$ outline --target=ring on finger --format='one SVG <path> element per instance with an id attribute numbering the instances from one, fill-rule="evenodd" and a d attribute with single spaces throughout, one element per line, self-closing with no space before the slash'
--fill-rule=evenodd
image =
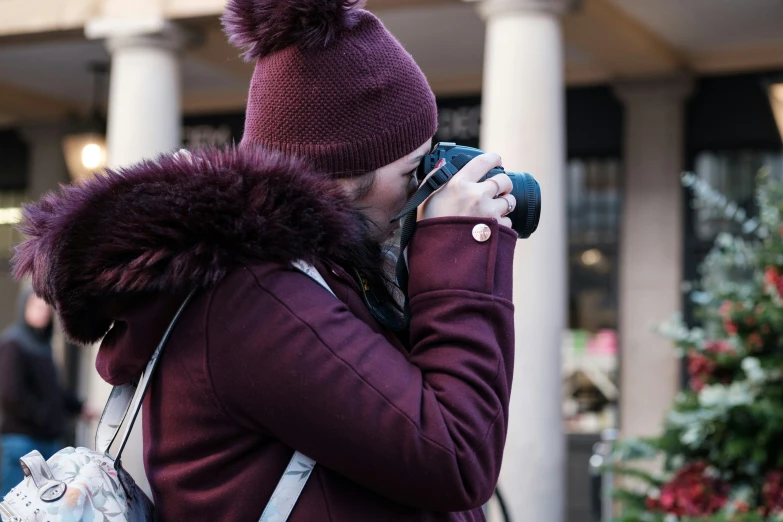
<path id="1" fill-rule="evenodd" d="M 493 199 L 498 198 L 499 194 L 500 196 L 501 189 L 498 182 L 492 178 L 488 178 L 484 181 L 490 182 L 490 181 L 494 183 L 497 189 L 493 198 Z"/>
<path id="2" fill-rule="evenodd" d="M 515 202 L 506 195 L 499 196 L 507 202 L 508 206 L 508 209 L 506 213 L 505 212 L 504 217 L 512 213 L 515 208 Z"/>

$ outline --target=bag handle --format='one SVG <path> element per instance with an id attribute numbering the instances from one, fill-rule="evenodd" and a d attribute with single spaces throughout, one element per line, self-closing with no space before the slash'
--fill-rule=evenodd
<path id="1" fill-rule="evenodd" d="M 196 293 L 195 288 L 185 299 L 174 316 L 140 378 L 138 383 L 129 383 L 114 387 L 106 404 L 100 419 L 96 434 L 96 451 L 109 456 L 109 450 L 116 439 L 122 424 L 130 412 L 130 418 L 126 426 L 114 462 L 115 468 L 119 468 L 122 453 L 128 441 L 130 434 L 143 402 L 146 393 L 162 352 L 181 315 Z"/>
<path id="2" fill-rule="evenodd" d="M 331 289 L 322 276 L 315 268 L 314 266 L 310 264 L 303 261 L 296 261 L 292 263 L 292 266 L 312 279 L 334 296 L 337 297 L 332 289 Z"/>
<path id="3" fill-rule="evenodd" d="M 119 433 L 120 427 L 126 416 L 130 406 L 136 387 L 136 382 L 130 382 L 123 385 L 113 387 L 111 393 L 100 418 L 96 432 L 95 439 L 95 448 L 97 452 L 108 456 L 110 449 Z"/>

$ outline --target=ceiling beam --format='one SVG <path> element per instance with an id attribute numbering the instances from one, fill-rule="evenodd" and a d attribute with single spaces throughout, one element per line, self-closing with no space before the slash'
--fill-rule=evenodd
<path id="1" fill-rule="evenodd" d="M 589 85 L 593 85 L 611 82 L 612 78 L 604 71 L 599 68 L 590 65 L 574 64 L 566 63 L 565 74 L 566 86 L 571 87 Z"/>
<path id="2" fill-rule="evenodd" d="M 222 90 L 192 92 L 183 94 L 182 108 L 185 115 L 201 115 L 215 113 L 244 112 L 247 102 L 247 90 L 230 90 L 220 89 Z"/>
<path id="3" fill-rule="evenodd" d="M 164 8 L 166 17 L 177 19 L 193 19 L 211 17 L 216 17 L 222 13 L 227 0 L 167 0 Z M 410 8 L 449 4 L 459 4 L 464 0 L 366 0 L 366 7 L 372 11 L 376 11 L 388 9 Z M 112 0 L 116 2 L 125 0 Z"/>
<path id="4" fill-rule="evenodd" d="M 57 120 L 78 113 L 79 108 L 77 104 L 67 101 L 32 92 L 28 90 L 6 84 L 0 84 L 0 113 L 6 121 L 10 120 L 27 122 Z"/>
<path id="5" fill-rule="evenodd" d="M 674 49 L 658 36 L 607 0 L 582 0 L 578 10 L 567 15 L 564 19 L 564 32 L 566 41 L 587 55 L 596 67 L 606 76 L 616 79 L 636 78 L 650 76 L 657 76 L 674 73 L 684 68 L 686 62 Z"/>
<path id="6" fill-rule="evenodd" d="M 693 70 L 697 72 L 710 74 L 758 70 L 771 70 L 783 67 L 783 44 L 778 44 L 739 47 L 710 51 L 688 52 L 687 58 Z"/>
<path id="7" fill-rule="evenodd" d="M 367 0 L 366 8 L 371 11 L 378 11 L 388 9 L 411 8 L 432 6 L 454 4 L 461 4 L 465 0 Z"/>
<path id="8" fill-rule="evenodd" d="M 232 75 L 233 76 L 244 81 L 249 81 L 253 71 L 253 64 L 244 62 L 240 57 L 240 51 L 229 43 L 219 24 L 213 22 L 203 26 L 199 32 L 201 41 L 198 46 L 189 50 L 188 55 Z"/>
<path id="9" fill-rule="evenodd" d="M 22 35 L 29 34 L 39 35 L 43 33 L 56 33 L 64 31 L 81 30 L 87 20 L 96 15 L 100 4 L 99 0 L 37 0 L 32 6 L 30 0 L 5 0 L 0 2 L 0 36 Z"/>
<path id="10" fill-rule="evenodd" d="M 212 18 L 219 16 L 224 11 L 224 7 L 228 0 L 167 0 L 164 4 L 165 14 L 167 17 L 177 19 L 192 19 L 209 17 Z"/>
<path id="11" fill-rule="evenodd" d="M 466 75 L 442 77 L 433 76 L 428 78 L 429 84 L 436 96 L 447 96 L 474 95 L 482 91 L 483 78 L 481 73 L 473 75 L 470 74 Z"/>

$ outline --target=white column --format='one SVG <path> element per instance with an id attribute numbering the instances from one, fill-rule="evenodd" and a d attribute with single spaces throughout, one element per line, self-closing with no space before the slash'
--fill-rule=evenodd
<path id="1" fill-rule="evenodd" d="M 482 0 L 478 7 L 487 24 L 482 103 L 481 147 L 485 150 L 499 153 L 507 170 L 529 172 L 539 181 L 542 193 L 542 210 L 539 228 L 529 240 L 519 240 L 515 256 L 514 289 L 516 340 L 515 373 L 510 410 L 510 423 L 499 487 L 507 500 L 513 520 L 556 522 L 563 520 L 564 492 L 564 442 L 561 409 L 561 341 L 567 315 L 566 214 L 565 183 L 564 53 L 560 17 L 571 3 L 567 0 Z"/>
<path id="2" fill-rule="evenodd" d="M 166 22 L 150 23 L 138 28 L 124 23 L 104 20 L 95 22 L 88 26 L 88 35 L 94 38 L 105 38 L 112 59 L 108 115 L 108 130 L 107 141 L 109 165 L 113 167 L 124 166 L 178 148 L 181 143 L 181 83 L 179 51 L 184 43 L 184 34 L 178 27 Z"/>
<path id="3" fill-rule="evenodd" d="M 779 82 L 769 86 L 768 90 L 768 94 L 777 126 L 782 140 L 783 138 L 783 82 Z"/>
<path id="4" fill-rule="evenodd" d="M 622 83 L 616 87 L 616 93 L 625 104 L 625 186 L 620 243 L 620 317 L 621 377 L 620 426 L 624 437 L 658 435 L 661 430 L 664 417 L 679 387 L 679 367 L 672 344 L 652 331 L 655 323 L 664 321 L 681 308 L 682 302 L 683 231 L 681 173 L 683 166 L 684 102 L 693 87 L 689 78 L 677 77 L 651 81 Z"/>
<path id="5" fill-rule="evenodd" d="M 140 23 L 121 20 L 104 19 L 91 22 L 85 29 L 89 38 L 105 39 L 112 60 L 108 115 L 107 147 L 109 167 L 121 167 L 177 149 L 181 144 L 181 88 L 179 51 L 184 43 L 183 33 L 176 26 L 161 20 L 150 20 Z M 149 495 L 149 487 L 143 465 L 141 415 L 137 420 L 131 438 L 122 458 L 123 465 Z M 89 383 L 89 400 L 94 407 L 102 408 L 111 389 L 95 372 L 93 363 Z M 93 362 L 98 349 L 94 346 L 91 356 Z"/>

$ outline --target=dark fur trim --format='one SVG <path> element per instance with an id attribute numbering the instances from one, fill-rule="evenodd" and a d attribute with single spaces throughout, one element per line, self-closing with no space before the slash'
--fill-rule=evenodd
<path id="1" fill-rule="evenodd" d="M 110 327 L 112 318 L 106 316 L 106 304 L 120 295 L 161 292 L 182 294 L 193 288 L 213 285 L 237 264 L 265 260 L 286 263 L 296 259 L 313 260 L 343 257 L 343 253 L 359 245 L 361 230 L 358 212 L 333 180 L 311 173 L 300 163 L 268 151 L 232 148 L 224 151 L 209 150 L 169 155 L 97 177 L 81 185 L 63 187 L 59 194 L 50 194 L 24 209 L 24 219 L 20 229 L 27 239 L 17 248 L 13 261 L 15 277 L 31 275 L 36 292 L 57 308 L 69 337 L 84 344 L 99 340 Z"/>
<path id="2" fill-rule="evenodd" d="M 355 13 L 351 10 L 364 4 L 358 0 L 230 0 L 221 21 L 230 43 L 243 51 L 242 57 L 248 62 L 268 55 L 293 45 L 305 49 L 325 46 L 340 35 L 342 31 L 353 26 L 355 22 Z"/>

